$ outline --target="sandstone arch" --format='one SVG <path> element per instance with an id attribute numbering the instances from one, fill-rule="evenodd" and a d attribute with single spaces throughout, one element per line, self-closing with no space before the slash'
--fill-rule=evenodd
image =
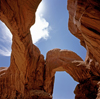
<path id="1" fill-rule="evenodd" d="M 48 51 L 46 58 L 47 56 L 46 61 L 46 71 L 45 84 L 44 88 L 47 92 L 52 94 L 53 86 L 52 88 L 54 81 L 53 83 L 54 79 L 54 76 L 57 70 L 58 71 L 65 71 L 72 76 L 72 78 L 76 81 L 80 83 L 81 84 L 77 85 L 75 92 L 76 96 L 76 99 L 79 99 L 83 97 L 83 99 L 88 99 L 88 98 L 92 99 L 96 98 L 96 94 L 98 90 L 96 89 L 98 89 L 97 85 L 98 81 L 94 80 L 93 79 L 89 65 L 88 65 L 83 61 L 82 60 L 77 54 L 73 52 L 68 50 L 55 49 Z M 88 88 L 88 87 L 92 86 L 93 87 L 89 89 L 85 89 Z M 92 92 L 94 93 L 91 97 L 90 92 L 92 93 Z M 79 93 L 77 93 L 77 90 L 79 90 Z M 91 90 L 94 88 L 95 91 Z M 89 93 L 85 93 L 85 90 L 87 92 Z M 87 95 L 85 96 L 84 94 L 85 94 Z M 83 91 L 84 89 L 84 92 Z"/>
<path id="2" fill-rule="evenodd" d="M 73 78 L 75 80 L 79 82 L 83 80 L 81 79 L 88 79 L 90 76 L 88 68 L 87 67 L 87 71 L 85 65 L 83 65 L 83 69 L 82 70 L 82 65 L 80 68 L 81 63 L 83 63 L 82 59 L 75 53 L 71 51 L 67 50 L 53 49 L 54 50 L 50 50 L 47 54 L 46 59 L 46 75 L 45 80 L 46 78 L 45 83 L 45 87 L 46 91 L 52 94 L 51 91 L 52 93 L 51 89 L 52 91 L 51 87 L 52 88 L 51 86 L 53 82 L 52 83 L 52 79 L 53 79 L 56 72 L 57 71 L 65 71 L 70 74 Z M 80 76 L 81 75 L 83 76 Z"/>
<path id="3" fill-rule="evenodd" d="M 1 0 L 0 3 L 1 4 L 0 9 L 0 20 L 4 22 L 10 30 L 13 36 L 12 50 L 10 67 L 4 69 L 0 68 L 0 98 L 3 99 L 8 98 L 12 99 L 16 98 L 21 99 L 26 99 L 28 98 L 33 99 L 52 99 L 51 95 L 53 90 L 53 86 L 54 72 L 58 70 L 64 70 L 71 75 L 74 79 L 80 83 L 75 89 L 76 99 L 81 99 L 79 98 L 86 99 L 99 99 L 100 97 L 100 46 L 99 48 L 100 42 L 100 27 L 99 29 L 100 23 L 100 2 L 96 0 L 75 0 L 68 0 L 69 20 L 69 30 L 77 37 L 81 40 L 81 44 L 87 49 L 87 53 L 86 60 L 84 61 L 78 56 L 74 53 L 70 51 L 62 51 L 59 49 L 52 50 L 48 52 L 46 61 L 45 63 L 44 58 L 41 54 L 39 50 L 36 46 L 32 44 L 32 41 L 29 28 L 30 29 L 31 25 L 33 25 L 35 21 L 35 12 L 37 8 L 37 7 L 41 0 Z M 70 53 L 70 55 L 67 54 Z M 58 56 L 53 56 L 56 55 Z"/>

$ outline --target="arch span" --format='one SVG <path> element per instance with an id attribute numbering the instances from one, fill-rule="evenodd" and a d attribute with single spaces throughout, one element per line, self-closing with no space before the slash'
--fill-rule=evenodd
<path id="1" fill-rule="evenodd" d="M 76 94 L 75 99 L 80 99 L 82 97 L 83 97 L 82 99 L 95 99 L 96 97 L 98 87 L 97 85 L 98 81 L 97 79 L 93 80 L 93 76 L 91 75 L 91 71 L 89 65 L 86 64 L 86 62 L 82 61 L 82 59 L 75 53 L 71 51 L 67 50 L 53 49 L 54 50 L 50 50 L 47 54 L 46 61 L 46 69 L 45 80 L 45 84 L 44 88 L 48 93 L 52 94 L 53 87 L 55 74 L 58 71 L 65 71 L 72 76 L 72 77 L 75 81 L 79 82 L 79 83 L 76 88 L 74 92 Z M 90 94 L 93 93 L 92 95 Z"/>
<path id="2" fill-rule="evenodd" d="M 46 75 L 45 86 L 46 92 L 47 90 L 50 94 L 52 89 L 51 90 L 52 80 L 53 79 L 56 71 L 65 71 L 72 76 L 74 80 L 78 82 L 82 82 L 83 79 L 83 81 L 91 77 L 90 73 L 89 75 L 89 70 L 86 66 L 84 62 L 82 60 L 77 54 L 73 52 L 68 50 L 55 49 L 51 50 L 47 53 L 46 60 Z"/>

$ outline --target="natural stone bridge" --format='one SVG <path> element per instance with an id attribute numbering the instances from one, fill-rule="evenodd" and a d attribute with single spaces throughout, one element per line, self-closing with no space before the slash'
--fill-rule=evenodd
<path id="1" fill-rule="evenodd" d="M 78 55 L 71 51 L 65 50 L 56 49 L 50 50 L 47 54 L 46 61 L 45 61 L 43 56 L 35 45 L 32 44 L 32 41 L 30 31 L 30 27 L 34 24 L 35 20 L 35 13 L 38 6 L 41 1 L 42 0 L 0 0 L 0 20 L 6 24 L 6 25 L 10 30 L 13 36 L 12 50 L 11 57 L 11 63 L 9 68 L 5 67 L 0 67 L 0 99 L 52 99 L 53 88 L 54 80 L 54 76 L 56 71 L 65 71 L 70 74 L 73 78 L 75 80 L 79 82 L 74 92 L 76 93 L 75 99 L 100 99 L 100 1 L 98 0 L 68 0 L 68 4 L 67 7 L 69 11 L 69 29 L 73 35 L 80 39 L 81 45 L 85 47 L 87 51 L 87 55 L 85 61 L 82 60 Z"/>

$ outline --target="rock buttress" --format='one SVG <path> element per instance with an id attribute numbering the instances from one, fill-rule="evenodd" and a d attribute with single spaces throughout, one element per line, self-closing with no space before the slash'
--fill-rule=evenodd
<path id="1" fill-rule="evenodd" d="M 32 44 L 32 41 L 30 31 L 30 27 L 34 24 L 35 20 L 35 13 L 38 6 L 41 1 L 42 0 L 0 0 L 0 20 L 5 23 L 8 28 L 9 28 L 13 36 L 12 43 L 11 64 L 10 62 L 10 68 L 6 68 L 0 67 L 0 99 L 16 99 L 14 98 L 21 99 L 50 99 L 52 98 L 48 93 L 44 92 L 44 87 L 43 89 L 44 83 L 44 65 L 45 61 L 44 60 L 44 56 L 42 55 L 41 54 L 39 50 L 36 46 Z"/>

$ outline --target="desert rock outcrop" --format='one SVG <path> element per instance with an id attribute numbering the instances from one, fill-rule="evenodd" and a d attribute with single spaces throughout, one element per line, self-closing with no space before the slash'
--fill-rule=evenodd
<path id="1" fill-rule="evenodd" d="M 87 53 L 85 61 L 82 60 L 78 55 L 71 51 L 67 50 L 54 49 L 49 51 L 45 62 L 44 57 L 36 46 L 32 44 L 32 41 L 30 31 L 30 27 L 34 24 L 35 20 L 35 13 L 38 6 L 41 1 L 42 0 L 1 0 L 0 3 L 0 20 L 6 24 L 6 25 L 10 30 L 13 36 L 12 50 L 11 57 L 11 63 L 9 68 L 5 67 L 0 67 L 0 99 L 52 99 L 53 88 L 54 84 L 54 76 L 56 71 L 65 71 L 70 74 L 73 78 L 75 80 L 80 83 L 76 86 L 74 93 L 76 94 L 75 99 L 100 99 L 100 1 L 98 0 L 68 0 L 68 5 L 67 7 L 69 11 L 69 29 L 73 35 L 80 39 L 81 45 L 85 47 L 87 51 Z"/>
<path id="2" fill-rule="evenodd" d="M 44 56 L 42 55 L 41 54 L 39 50 L 36 46 L 32 44 L 32 41 L 30 31 L 30 27 L 34 24 L 35 20 L 35 13 L 38 6 L 41 1 L 42 0 L 0 0 L 0 20 L 4 22 L 10 30 L 13 36 L 12 50 L 11 57 L 11 63 L 9 68 L 0 68 L 0 99 L 16 99 L 14 98 L 21 99 L 32 99 L 30 98 L 39 99 L 51 99 L 51 97 L 48 93 L 44 92 L 43 88 L 44 82 L 44 65 L 45 61 L 44 60 Z"/>
<path id="3" fill-rule="evenodd" d="M 89 79 L 91 79 L 90 82 L 86 81 L 81 85 L 80 83 L 80 88 L 76 87 L 78 88 L 75 89 L 76 99 L 80 99 L 81 96 L 82 98 L 81 99 L 95 99 L 96 95 L 92 96 L 93 94 L 93 89 L 96 93 L 95 89 L 97 85 L 97 87 L 99 87 L 98 83 L 100 80 L 100 1 L 98 0 L 68 0 L 68 4 L 67 6 L 69 13 L 69 21 L 68 25 L 70 32 L 78 38 L 80 39 L 80 41 L 81 45 L 85 47 L 87 51 L 87 53 L 86 58 L 84 63 L 90 68 L 90 73 L 92 77 Z M 83 88 L 82 87 L 88 86 L 88 82 L 92 87 L 91 83 L 92 84 L 96 86 L 94 88 L 89 87 L 88 91 Z M 98 95 L 96 99 L 99 99 L 100 97 L 100 88 L 98 88 Z M 84 92 L 80 91 L 83 89 L 84 90 Z M 85 95 L 87 97 L 84 97 Z M 86 94 L 85 91 L 87 92 Z M 90 93 L 90 98 L 89 96 Z"/>

